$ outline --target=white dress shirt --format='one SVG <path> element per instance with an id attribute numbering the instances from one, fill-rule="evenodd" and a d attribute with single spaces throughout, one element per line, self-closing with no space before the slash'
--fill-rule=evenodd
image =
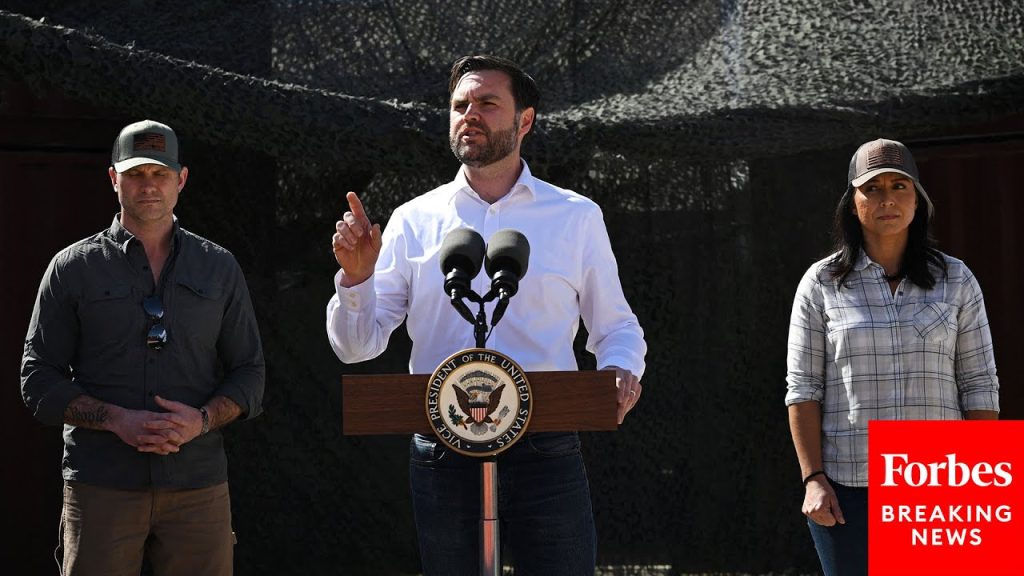
<path id="1" fill-rule="evenodd" d="M 386 349 L 391 332 L 406 319 L 412 346 L 409 368 L 411 373 L 432 373 L 445 358 L 460 350 L 475 347 L 473 328 L 452 306 L 443 289 L 444 279 L 439 262 L 439 251 L 448 232 L 460 227 L 473 228 L 487 241 L 499 229 L 512 228 L 524 234 L 530 243 L 529 267 L 499 324 L 493 329 L 486 346 L 509 356 L 527 371 L 578 370 L 573 345 L 581 316 L 588 331 L 587 350 L 596 355 L 598 367 L 619 366 L 641 378 L 645 368 L 646 345 L 641 327 L 624 297 L 601 210 L 592 200 L 534 178 L 524 161 L 521 175 L 508 194 L 491 205 L 479 197 L 469 185 L 462 169 L 454 180 L 400 206 L 393 213 L 382 235 L 382 248 L 372 277 L 351 289 L 340 286 L 343 270 L 335 276 L 335 293 L 327 305 L 327 330 L 332 348 L 343 362 L 352 363 L 374 358 Z M 490 289 L 490 280 L 483 268 L 470 285 L 477 294 L 483 295 Z M 485 308 L 489 322 L 496 302 L 491 301 Z M 479 305 L 465 300 L 475 316 Z"/>

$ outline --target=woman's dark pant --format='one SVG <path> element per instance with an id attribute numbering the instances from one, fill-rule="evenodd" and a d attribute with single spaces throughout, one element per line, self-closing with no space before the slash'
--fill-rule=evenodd
<path id="1" fill-rule="evenodd" d="M 831 481 L 845 519 L 845 524 L 837 524 L 831 527 L 822 526 L 809 519 L 807 521 L 821 563 L 824 576 L 863 576 L 867 575 L 868 533 L 868 489 L 844 486 Z"/>

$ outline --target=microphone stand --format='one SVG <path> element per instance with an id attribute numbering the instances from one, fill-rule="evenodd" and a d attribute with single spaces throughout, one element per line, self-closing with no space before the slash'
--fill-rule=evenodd
<path id="1" fill-rule="evenodd" d="M 486 344 L 487 334 L 488 329 L 486 313 L 483 305 L 494 298 L 489 293 L 483 298 L 479 297 L 475 292 L 471 292 L 467 296 L 470 300 L 479 304 L 478 312 L 475 317 L 474 326 L 474 334 L 475 344 L 477 348 L 484 348 Z"/>
<path id="2" fill-rule="evenodd" d="M 502 567 L 500 559 L 500 530 L 498 510 L 498 494 L 497 455 L 482 458 L 481 467 L 481 510 L 479 540 L 480 550 L 480 576 L 500 576 Z M 476 348 L 484 348 L 486 344 L 488 326 L 484 305 L 499 295 L 493 288 L 482 298 L 472 290 L 452 291 L 451 296 L 452 304 L 467 321 L 471 316 L 462 311 L 467 308 L 460 298 L 464 297 L 480 306 L 473 322 Z"/>

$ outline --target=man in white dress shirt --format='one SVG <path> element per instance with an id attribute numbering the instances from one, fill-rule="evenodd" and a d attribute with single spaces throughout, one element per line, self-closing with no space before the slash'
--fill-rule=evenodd
<path id="1" fill-rule="evenodd" d="M 332 249 L 341 268 L 335 277 L 335 292 L 327 307 L 327 330 L 331 345 L 342 362 L 353 363 L 375 358 L 386 349 L 391 332 L 405 320 L 412 343 L 411 373 L 431 373 L 452 353 L 476 346 L 472 327 L 447 301 L 439 260 L 440 247 L 449 231 L 467 226 L 489 239 L 499 229 L 513 228 L 526 236 L 531 247 L 529 269 L 499 325 L 490 334 L 487 347 L 508 355 L 527 371 L 578 370 L 573 345 L 581 317 L 589 333 L 586 348 L 596 356 L 599 368 L 616 370 L 619 423 L 639 400 L 646 345 L 641 328 L 624 297 L 600 207 L 588 198 L 534 178 L 520 155 L 521 142 L 533 127 L 539 95 L 535 81 L 511 61 L 491 56 L 466 56 L 453 64 L 450 79 L 450 146 L 462 166 L 455 179 L 396 208 L 385 230 L 370 222 L 356 193 L 346 194 L 350 209 L 336 225 Z M 588 483 L 576 433 L 531 433 L 498 456 L 500 528 L 517 575 L 592 575 L 595 569 L 596 541 Z M 451 451 L 434 436 L 414 435 L 410 452 L 410 480 L 424 575 L 475 575 L 479 572 L 480 460 Z M 491 282 L 479 273 L 470 286 L 477 294 L 486 294 Z"/>

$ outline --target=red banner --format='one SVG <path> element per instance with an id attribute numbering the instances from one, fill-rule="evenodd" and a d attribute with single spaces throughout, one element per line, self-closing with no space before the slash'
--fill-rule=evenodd
<path id="1" fill-rule="evenodd" d="M 869 571 L 871 576 L 948 575 L 1024 575 L 1024 421 L 871 421 L 869 425 Z"/>

